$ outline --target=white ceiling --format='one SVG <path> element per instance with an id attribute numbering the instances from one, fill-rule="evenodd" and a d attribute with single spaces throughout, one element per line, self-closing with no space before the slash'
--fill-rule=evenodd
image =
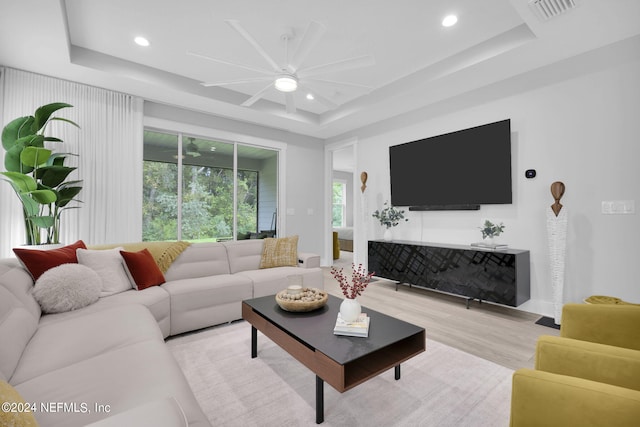
<path id="1" fill-rule="evenodd" d="M 514 77 L 533 76 L 569 58 L 640 35 L 640 0 L 578 0 L 576 9 L 543 22 L 528 5 L 528 0 L 244 0 L 228 1 L 194 0 L 183 1 L 167 0 L 0 0 L 0 64 L 129 93 L 150 100 L 326 139 L 426 106 L 434 105 Z M 256 72 L 188 55 L 188 51 L 256 68 L 271 69 L 264 58 L 224 21 L 237 20 L 275 60 L 285 62 L 284 33 L 294 34 L 287 48 L 293 53 L 311 20 L 326 26 L 326 31 L 303 64 L 304 68 L 363 55 L 373 55 L 376 65 L 323 75 L 325 79 L 348 84 L 325 83 L 316 85 L 319 94 L 339 105 L 331 110 L 318 101 L 308 101 L 303 91 L 296 92 L 297 113 L 286 114 L 283 94 L 271 89 L 250 108 L 239 105 L 264 87 L 264 82 L 205 88 L 200 83 L 259 77 Z M 460 18 L 457 25 L 447 29 L 440 24 L 443 17 L 452 12 Z M 143 49 L 132 42 L 138 34 L 150 39 L 152 45 Z"/>

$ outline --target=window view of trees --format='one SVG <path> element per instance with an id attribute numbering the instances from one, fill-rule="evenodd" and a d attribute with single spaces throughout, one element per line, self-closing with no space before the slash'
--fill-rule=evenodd
<path id="1" fill-rule="evenodd" d="M 177 240 L 177 164 L 145 161 L 143 165 L 144 180 L 143 187 L 143 241 L 152 241 Z"/>
<path id="2" fill-rule="evenodd" d="M 145 130 L 145 142 L 143 190 L 143 240 L 148 241 L 178 240 L 203 241 L 232 240 L 234 227 L 234 191 L 233 144 L 192 139 L 181 157 L 177 156 L 178 137 Z M 238 169 L 236 189 L 237 213 L 237 230 L 244 233 L 248 232 L 257 233 L 258 229 L 259 203 L 259 170 L 250 170 Z M 181 167 L 181 191 L 178 191 L 179 163 Z"/>
<path id="3" fill-rule="evenodd" d="M 339 181 L 333 181 L 333 197 L 332 220 L 332 225 L 335 227 L 345 227 L 346 195 L 346 183 Z"/>
<path id="4" fill-rule="evenodd" d="M 233 238 L 233 170 L 198 166 L 184 166 L 183 171 L 182 214 L 182 240 L 203 241 L 227 240 Z M 178 227 L 177 216 L 178 197 L 177 190 L 177 165 L 157 162 L 144 161 L 143 241 L 162 240 L 176 240 Z M 238 171 L 238 230 L 257 232 L 257 193 L 258 173 L 250 171 Z"/>

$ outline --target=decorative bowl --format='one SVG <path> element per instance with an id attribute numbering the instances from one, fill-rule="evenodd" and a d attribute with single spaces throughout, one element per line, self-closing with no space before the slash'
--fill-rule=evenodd
<path id="1" fill-rule="evenodd" d="M 291 312 L 306 312 L 315 310 L 324 306 L 328 300 L 328 295 L 326 292 L 316 288 L 303 288 L 301 293 L 293 294 L 288 293 L 286 289 L 277 293 L 275 297 L 277 303 L 283 310 Z"/>

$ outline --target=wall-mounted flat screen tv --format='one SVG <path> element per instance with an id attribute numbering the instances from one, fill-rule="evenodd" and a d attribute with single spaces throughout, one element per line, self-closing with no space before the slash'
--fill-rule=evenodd
<path id="1" fill-rule="evenodd" d="M 391 190 L 391 204 L 395 206 L 407 206 L 416 210 L 445 209 L 478 209 L 481 204 L 512 204 L 511 143 L 510 119 L 496 122 L 389 147 Z"/>

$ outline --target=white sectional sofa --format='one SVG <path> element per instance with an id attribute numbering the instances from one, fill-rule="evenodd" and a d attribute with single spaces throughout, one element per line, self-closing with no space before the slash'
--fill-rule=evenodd
<path id="1" fill-rule="evenodd" d="M 185 419 L 185 426 L 210 426 L 182 372 L 165 345 L 164 338 L 241 318 L 241 300 L 272 294 L 286 287 L 286 276 L 302 274 L 304 286 L 324 288 L 319 255 L 298 253 L 299 265 L 260 269 L 263 240 L 250 240 L 224 243 L 196 243 L 189 246 L 178 256 L 165 273 L 166 283 L 139 291 L 134 289 L 101 298 L 95 303 L 81 309 L 55 314 L 44 314 L 32 294 L 34 281 L 17 259 L 0 259 L 0 380 L 9 383 L 27 403 L 33 404 L 35 418 L 41 426 L 64 427 L 80 426 L 95 422 L 113 425 L 141 425 L 139 419 L 158 417 L 158 408 L 171 408 L 177 419 Z"/>

